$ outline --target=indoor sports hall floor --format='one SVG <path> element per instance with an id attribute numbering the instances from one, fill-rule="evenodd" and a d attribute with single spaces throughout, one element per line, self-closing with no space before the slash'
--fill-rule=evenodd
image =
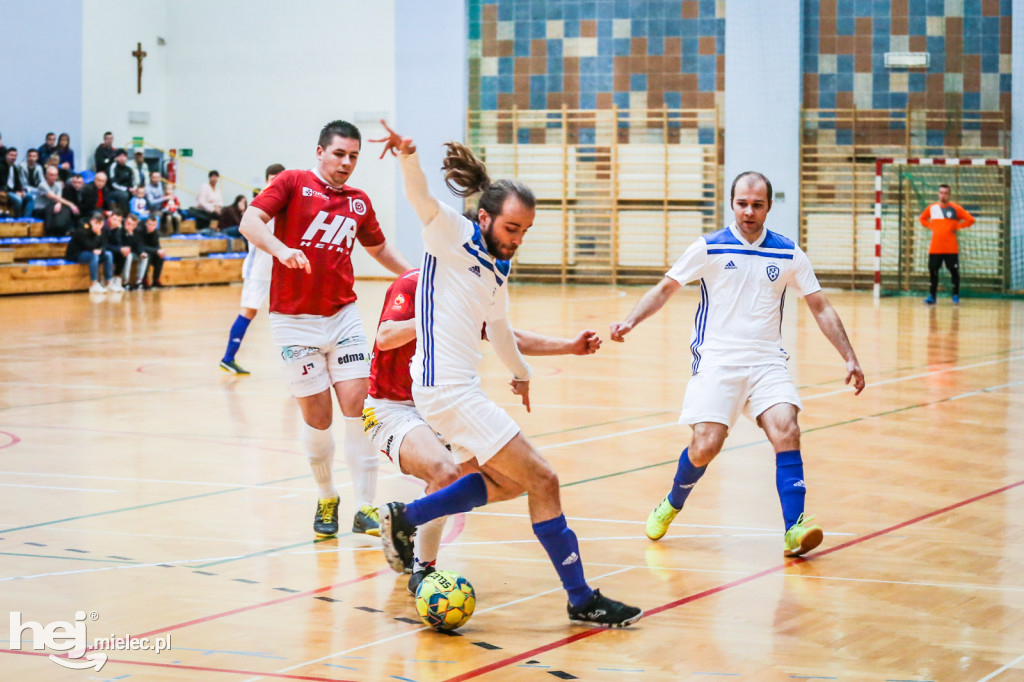
<path id="1" fill-rule="evenodd" d="M 297 439 L 299 417 L 280 376 L 264 312 L 252 325 L 237 361 L 254 374 L 235 378 L 217 369 L 241 289 L 233 286 L 151 291 L 92 301 L 84 294 L 0 298 L 0 600 L 5 610 L 43 625 L 85 612 L 88 636 L 172 637 L 170 651 L 116 651 L 100 672 L 66 670 L 37 651 L 11 652 L 7 627 L 0 623 L 0 680 L 437 680 L 770 680 L 941 681 L 1024 680 L 1024 301 L 965 299 L 961 306 L 924 307 L 919 298 L 889 298 L 876 305 L 869 293 L 830 293 L 860 355 L 869 386 L 859 398 L 842 385 L 843 365 L 800 300 L 787 304 L 784 332 L 801 398 L 809 508 L 827 530 L 824 544 L 805 561 L 784 561 L 772 451 L 754 424 L 742 420 L 664 540 L 654 544 L 642 534 L 646 515 L 665 493 L 689 431 L 674 424 L 689 374 L 689 336 L 698 294 L 690 287 L 620 345 L 607 341 L 597 356 L 535 358 L 532 415 L 517 406 L 494 354 L 485 356 L 484 382 L 560 472 L 564 510 L 579 537 L 588 577 L 595 587 L 646 610 L 646 617 L 627 631 L 599 631 L 570 626 L 557 576 L 533 536 L 522 497 L 451 520 L 439 565 L 466 574 L 478 593 L 478 611 L 456 637 L 425 631 L 417 621 L 404 579 L 388 570 L 375 539 L 344 533 L 335 540 L 313 542 L 314 487 Z M 607 337 L 608 324 L 625 316 L 644 288 L 531 286 L 513 287 L 513 319 L 520 327 L 566 336 L 589 326 Z M 417 486 L 383 463 L 378 499 L 412 498 Z M 358 282 L 363 319 L 374 328 L 386 283 Z M 337 472 L 345 508 L 348 481 L 340 451 Z"/>

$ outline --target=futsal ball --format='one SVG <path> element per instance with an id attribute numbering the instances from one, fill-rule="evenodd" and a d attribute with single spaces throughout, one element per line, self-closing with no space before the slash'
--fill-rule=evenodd
<path id="1" fill-rule="evenodd" d="M 416 608 L 422 622 L 438 631 L 449 631 L 457 629 L 468 621 L 474 612 L 476 599 L 473 587 L 466 578 L 452 571 L 437 571 L 424 578 L 417 589 L 416 600 Z"/>

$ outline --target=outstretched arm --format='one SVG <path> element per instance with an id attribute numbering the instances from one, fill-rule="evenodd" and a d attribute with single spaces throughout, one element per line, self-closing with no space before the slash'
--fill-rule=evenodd
<path id="1" fill-rule="evenodd" d="M 846 362 L 847 374 L 845 384 L 853 383 L 856 396 L 865 388 L 864 374 L 859 364 L 857 357 L 845 331 L 842 321 L 821 290 L 805 296 L 805 300 L 816 320 L 820 329 L 840 354 Z"/>
<path id="2" fill-rule="evenodd" d="M 388 133 L 386 137 L 368 141 L 375 143 L 383 141 L 384 145 L 380 158 L 384 157 L 388 152 L 399 157 L 401 170 L 403 177 L 406 197 L 415 210 L 421 222 L 425 226 L 430 224 L 439 211 L 439 202 L 430 194 L 426 178 L 420 166 L 414 141 L 408 137 L 403 137 L 389 127 L 385 121 L 381 120 L 382 125 Z"/>
<path id="3" fill-rule="evenodd" d="M 549 336 L 527 331 L 515 329 L 514 333 L 517 345 L 522 354 L 530 356 L 561 355 L 587 355 L 595 353 L 601 346 L 602 341 L 594 330 L 582 330 L 574 339 Z"/>
<path id="4" fill-rule="evenodd" d="M 646 292 L 624 321 L 612 323 L 610 336 L 613 341 L 622 342 L 625 336 L 637 325 L 661 309 L 664 305 L 682 286 L 675 280 L 666 276 L 656 285 Z"/>

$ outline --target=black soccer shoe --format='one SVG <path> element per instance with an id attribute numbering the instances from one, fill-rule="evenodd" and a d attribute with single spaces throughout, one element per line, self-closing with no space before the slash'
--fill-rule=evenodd
<path id="1" fill-rule="evenodd" d="M 419 586 L 423 579 L 436 571 L 435 566 L 429 565 L 422 570 L 413 572 L 410 576 L 408 582 L 408 589 L 411 595 L 415 597 Z"/>
<path id="2" fill-rule="evenodd" d="M 642 610 L 602 596 L 599 590 L 594 590 L 593 596 L 588 603 L 580 607 L 573 607 L 571 603 L 567 606 L 569 618 L 572 622 L 590 626 L 600 627 L 621 628 L 629 626 L 641 618 L 643 614 Z"/>
<path id="3" fill-rule="evenodd" d="M 380 524 L 380 534 L 384 553 L 390 567 L 397 573 L 404 573 L 406 565 L 410 564 L 413 557 L 413 536 L 416 530 L 405 518 L 405 505 L 400 502 L 391 502 L 379 508 Z"/>

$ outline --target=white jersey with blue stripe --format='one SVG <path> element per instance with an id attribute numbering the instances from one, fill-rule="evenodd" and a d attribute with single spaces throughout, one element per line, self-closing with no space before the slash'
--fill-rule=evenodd
<path id="1" fill-rule="evenodd" d="M 243 262 L 242 273 L 244 279 L 271 280 L 272 276 L 273 256 L 267 252 L 255 246 L 249 241 L 248 248 L 248 252 Z M 274 221 L 272 218 L 266 225 L 270 233 L 273 234 L 274 226 Z"/>
<path id="2" fill-rule="evenodd" d="M 696 315 L 690 346 L 693 357 L 692 370 L 695 375 L 702 367 L 715 366 L 732 367 L 771 364 L 785 364 L 789 356 L 782 347 L 781 325 L 786 291 L 790 288 L 804 296 L 821 290 L 808 257 L 792 240 L 765 229 L 755 243 L 748 243 L 734 225 L 700 238 L 690 246 L 665 275 L 682 284 L 699 280 L 701 299 Z"/>
<path id="3" fill-rule="evenodd" d="M 416 293 L 417 348 L 411 364 L 412 380 L 419 386 L 433 386 L 471 383 L 479 377 L 483 325 L 492 320 L 503 320 L 507 315 L 508 304 L 507 279 L 510 268 L 510 262 L 495 259 L 488 253 L 478 225 L 470 221 L 446 204 L 439 203 L 440 210 L 423 232 L 425 251 Z"/>

